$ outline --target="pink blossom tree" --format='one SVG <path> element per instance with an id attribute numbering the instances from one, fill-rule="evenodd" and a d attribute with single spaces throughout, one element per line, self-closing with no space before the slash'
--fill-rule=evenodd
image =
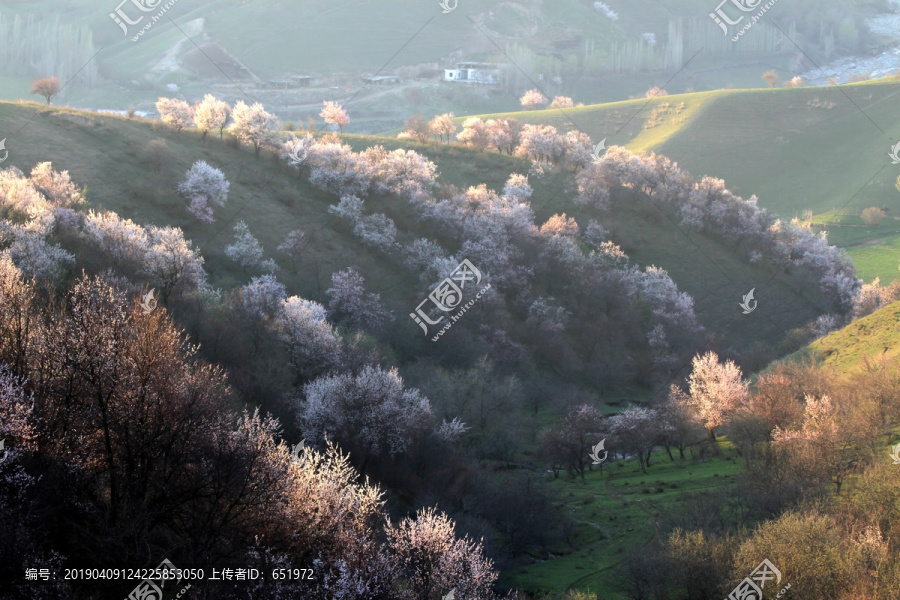
<path id="1" fill-rule="evenodd" d="M 345 109 L 335 102 L 325 101 L 320 116 L 329 124 L 338 126 L 341 133 L 345 125 L 349 124 L 350 119 Z"/>

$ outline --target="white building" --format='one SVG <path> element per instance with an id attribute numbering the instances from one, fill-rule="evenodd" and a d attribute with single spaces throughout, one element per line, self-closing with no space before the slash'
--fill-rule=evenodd
<path id="1" fill-rule="evenodd" d="M 444 81 L 451 82 L 457 82 L 476 83 L 492 85 L 498 85 L 502 83 L 504 70 L 506 65 L 477 62 L 469 62 L 465 63 L 459 63 L 455 69 L 445 69 Z"/>

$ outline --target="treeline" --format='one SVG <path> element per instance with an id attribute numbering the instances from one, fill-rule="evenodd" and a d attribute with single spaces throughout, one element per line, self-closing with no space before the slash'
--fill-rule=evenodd
<path id="1" fill-rule="evenodd" d="M 886 444 L 900 420 L 900 378 L 893 363 L 875 359 L 866 361 L 851 375 L 799 364 L 780 364 L 763 374 L 743 399 L 724 412 L 721 423 L 745 464 L 735 490 L 687 495 L 682 499 L 683 507 L 668 513 L 663 520 L 665 535 L 659 542 L 627 558 L 619 573 L 621 585 L 634 600 L 710 600 L 725 597 L 766 558 L 782 572 L 782 582 L 765 588 L 766 597 L 790 582 L 789 597 L 801 600 L 821 598 L 887 600 L 900 594 L 900 555 L 897 551 L 897 532 L 900 525 L 900 474 Z"/>

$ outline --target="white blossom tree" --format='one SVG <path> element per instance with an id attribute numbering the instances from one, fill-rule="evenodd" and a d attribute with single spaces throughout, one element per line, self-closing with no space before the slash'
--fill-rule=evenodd
<path id="1" fill-rule="evenodd" d="M 305 439 L 316 444 L 328 437 L 345 447 L 357 450 L 363 454 L 363 464 L 370 456 L 395 457 L 406 451 L 415 438 L 423 433 L 433 419 L 430 403 L 417 389 L 406 388 L 396 368 L 386 371 L 378 367 L 366 366 L 356 375 L 347 373 L 322 377 L 304 386 L 304 401 L 299 405 L 298 413 Z"/>
<path id="2" fill-rule="evenodd" d="M 466 538 L 458 539 L 454 536 L 455 523 L 445 514 L 428 508 L 419 512 L 414 519 L 407 517 L 395 527 L 389 526 L 386 531 L 390 549 L 397 559 L 414 598 L 428 598 L 445 595 L 452 591 L 456 600 L 481 600 L 493 597 L 492 587 L 498 576 L 491 560 L 485 557 L 482 545 Z"/>
<path id="3" fill-rule="evenodd" d="M 336 368 L 340 365 L 342 348 L 341 340 L 331 323 L 327 322 L 327 311 L 321 304 L 295 296 L 283 300 L 274 321 L 274 325 L 277 336 L 285 346 L 292 365 L 300 376 L 308 380 Z"/>
<path id="4" fill-rule="evenodd" d="M 593 245 L 598 246 L 609 239 L 609 231 L 597 221 L 592 219 L 588 224 L 584 231 L 583 236 L 584 240 Z"/>
<path id="5" fill-rule="evenodd" d="M 255 267 L 260 265 L 263 259 L 264 249 L 257 239 L 253 236 L 245 222 L 242 220 L 236 223 L 233 229 L 235 233 L 235 241 L 225 247 L 225 254 L 232 260 L 239 263 L 245 269 Z"/>
<path id="6" fill-rule="evenodd" d="M 592 141 L 589 136 L 579 131 L 568 131 L 563 140 L 564 147 L 565 163 L 569 166 L 576 170 L 585 168 L 593 163 L 593 149 Z"/>
<path id="7" fill-rule="evenodd" d="M 674 400 L 691 411 L 706 429 L 710 440 L 716 441 L 715 429 L 727 423 L 733 413 L 748 399 L 748 383 L 743 381 L 741 369 L 731 359 L 720 364 L 718 355 L 712 351 L 705 354 L 695 356 L 693 360 L 693 369 L 687 381 L 689 388 L 687 394 L 676 386 L 672 386 L 670 393 Z"/>
<path id="8" fill-rule="evenodd" d="M 191 198 L 187 210 L 199 220 L 207 223 L 211 223 L 215 221 L 212 208 L 208 203 L 206 196 L 198 195 Z"/>
<path id="9" fill-rule="evenodd" d="M 253 145 L 257 159 L 262 146 L 273 144 L 279 128 L 279 122 L 277 117 L 267 112 L 259 102 L 248 106 L 244 101 L 239 101 L 235 104 L 232 114 L 233 123 L 231 130 L 238 139 L 245 143 Z"/>
<path id="10" fill-rule="evenodd" d="M 203 100 L 194 105 L 194 123 L 202 132 L 204 142 L 208 133 L 210 130 L 218 130 L 221 138 L 225 127 L 231 115 L 231 108 L 226 102 L 216 99 L 212 94 L 205 94 Z"/>
<path id="11" fill-rule="evenodd" d="M 519 143 L 519 138 L 521 130 L 521 124 L 515 118 L 509 118 L 505 119 L 490 119 L 486 121 L 484 126 L 487 139 L 489 145 L 495 147 L 501 154 L 504 150 L 508 154 L 512 154 Z"/>
<path id="12" fill-rule="evenodd" d="M 348 268 L 332 274 L 332 287 L 326 290 L 326 294 L 330 297 L 328 308 L 330 316 L 338 322 L 357 329 L 362 328 L 377 331 L 386 323 L 390 316 L 382 304 L 378 293 L 365 293 L 365 280 L 354 268 Z"/>
<path id="13" fill-rule="evenodd" d="M 240 307 L 254 318 L 260 318 L 265 315 L 274 315 L 281 307 L 283 302 L 287 297 L 287 288 L 272 275 L 267 274 L 252 278 L 250 282 L 240 289 Z"/>
<path id="14" fill-rule="evenodd" d="M 512 173 L 504 185 L 503 196 L 511 202 L 520 203 L 527 203 L 533 194 L 533 187 L 529 184 L 527 175 Z"/>
<path id="15" fill-rule="evenodd" d="M 10 439 L 12 448 L 7 448 L 7 451 L 17 451 L 21 449 L 33 450 L 36 440 L 34 426 L 32 420 L 34 401 L 30 394 L 25 393 L 25 379 L 17 376 L 11 371 L 7 365 L 0 364 L 0 439 Z"/>
<path id="16" fill-rule="evenodd" d="M 283 241 L 277 248 L 278 251 L 286 254 L 291 262 L 293 270 L 296 274 L 297 267 L 304 255 L 309 245 L 309 241 L 304 231 L 297 229 L 289 232 L 285 237 Z"/>
<path id="17" fill-rule="evenodd" d="M 594 207 L 600 210 L 605 210 L 609 208 L 610 198 L 610 189 L 603 172 L 602 168 L 597 165 L 589 165 L 576 175 L 576 183 L 578 194 L 575 199 L 575 202 L 580 205 Z"/>
<path id="18" fill-rule="evenodd" d="M 521 106 L 527 110 L 534 110 L 547 104 L 548 100 L 540 90 L 536 89 L 532 89 L 525 92 L 520 99 Z"/>
<path id="19" fill-rule="evenodd" d="M 555 164 L 561 160 L 565 153 L 565 136 L 560 136 L 555 127 L 548 125 L 525 124 L 520 134 L 520 142 L 516 151 L 517 155 L 529 157 L 536 161 L 546 161 Z"/>
<path id="20" fill-rule="evenodd" d="M 575 106 L 572 98 L 563 96 L 555 96 L 550 104 L 550 108 L 572 108 Z"/>
<path id="21" fill-rule="evenodd" d="M 458 128 L 454 122 L 454 117 L 453 113 L 446 113 L 437 116 L 429 122 L 428 126 L 431 133 L 438 136 L 441 141 L 444 141 L 445 136 L 448 144 L 452 135 L 455 134 Z"/>
<path id="22" fill-rule="evenodd" d="M 470 117 L 463 122 L 462 129 L 457 135 L 457 139 L 467 145 L 471 145 L 479 150 L 483 150 L 489 145 L 490 141 L 484 121 L 477 117 Z"/>
<path id="23" fill-rule="evenodd" d="M 178 191 L 184 196 L 191 199 L 201 196 L 220 206 L 224 206 L 226 202 L 230 184 L 221 170 L 213 167 L 205 161 L 201 160 L 195 162 L 187 172 L 184 180 L 178 186 Z"/>
<path id="24" fill-rule="evenodd" d="M 178 99 L 160 97 L 156 103 L 156 107 L 162 122 L 176 129 L 178 135 L 184 129 L 193 126 L 194 122 L 194 117 L 193 108 L 186 101 Z"/>
<path id="25" fill-rule="evenodd" d="M 339 204 L 329 206 L 328 212 L 345 219 L 351 224 L 355 226 L 363 216 L 364 201 L 357 196 L 353 195 L 345 195 L 340 198 Z"/>
<path id="26" fill-rule="evenodd" d="M 540 233 L 545 236 L 561 235 L 573 238 L 577 237 L 580 232 L 579 226 L 574 218 L 567 218 L 566 213 L 552 215 L 540 228 Z"/>
<path id="27" fill-rule="evenodd" d="M 363 195 L 368 191 L 371 184 L 372 177 L 365 161 L 348 146 L 343 144 L 318 142 L 310 148 L 308 161 L 310 165 L 310 182 L 321 189 L 337 195 Z"/>
<path id="28" fill-rule="evenodd" d="M 207 288 L 207 275 L 203 266 L 204 260 L 199 251 L 193 247 L 190 240 L 185 239 L 183 232 L 180 228 L 149 226 L 147 230 L 147 243 L 141 273 L 147 275 L 152 283 L 161 290 L 161 297 L 166 300 L 173 291 L 180 293 L 194 293 Z"/>
<path id="29" fill-rule="evenodd" d="M 393 249 L 397 244 L 395 240 L 397 229 L 393 220 L 382 213 L 374 213 L 376 214 L 367 215 L 359 219 L 354 226 L 354 234 L 366 245 L 383 252 L 387 252 Z"/>
<path id="30" fill-rule="evenodd" d="M 350 119 L 345 109 L 338 103 L 330 101 L 325 101 L 323 108 L 320 113 L 320 116 L 329 124 L 338 126 L 341 133 L 345 125 L 349 124 Z"/>

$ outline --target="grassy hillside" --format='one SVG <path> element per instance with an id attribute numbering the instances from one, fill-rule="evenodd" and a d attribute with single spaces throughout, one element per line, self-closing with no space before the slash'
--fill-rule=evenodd
<path id="1" fill-rule="evenodd" d="M 224 248 L 232 239 L 231 227 L 235 219 L 244 219 L 270 256 L 283 264 L 281 277 L 293 292 L 321 299 L 333 272 L 353 264 L 366 274 L 369 284 L 397 314 L 406 314 L 417 290 L 414 278 L 366 249 L 326 211 L 335 199 L 309 185 L 270 157 L 257 160 L 246 149 L 232 148 L 213 138 L 202 144 L 196 132 L 186 131 L 179 136 L 152 123 L 29 104 L 0 104 L 0 123 L 5 131 L 23 130 L 6 141 L 11 156 L 4 166 L 15 165 L 27 172 L 37 162 L 51 160 L 55 168 L 68 170 L 75 181 L 87 186 L 91 206 L 110 209 L 136 221 L 179 226 L 201 248 L 214 284 L 225 289 L 245 283 L 249 276 L 224 256 Z M 720 242 L 701 235 L 686 235 L 645 200 L 634 201 L 629 194 L 617 200 L 612 214 L 599 216 L 616 241 L 643 267 L 653 264 L 668 269 L 676 283 L 696 299 L 698 316 L 708 330 L 739 348 L 759 341 L 775 345 L 788 329 L 800 326 L 824 311 L 815 288 L 802 278 L 778 276 L 766 269 L 744 263 Z M 440 181 L 463 187 L 484 183 L 499 190 L 511 172 L 526 172 L 527 162 L 493 153 L 478 153 L 455 146 L 433 144 L 418 148 L 436 162 L 442 175 Z M 232 184 L 228 205 L 216 214 L 217 221 L 209 226 L 193 219 L 176 191 L 177 183 L 192 163 L 201 158 L 222 169 Z M 532 201 L 540 223 L 556 212 L 566 212 L 585 225 L 594 213 L 575 207 L 565 189 L 565 174 L 537 183 Z M 318 267 L 294 275 L 289 264 L 274 251 L 286 233 L 297 227 L 313 235 L 310 263 Z M 405 206 L 372 199 L 369 210 L 385 212 L 399 224 L 401 242 L 414 239 L 416 225 Z M 142 162 L 141 149 L 153 138 L 165 138 L 172 159 L 158 174 Z M 751 287 L 757 287 L 761 310 L 745 317 L 736 305 Z M 349 136 L 348 140 L 358 149 L 379 142 L 395 148 L 402 144 L 395 140 Z M 80 148 L 104 148 L 103 153 L 83 152 Z"/>
<path id="2" fill-rule="evenodd" d="M 900 81 L 887 79 L 829 88 L 730 90 L 669 96 L 570 109 L 503 114 L 525 122 L 550 124 L 564 130 L 576 127 L 598 141 L 606 137 L 608 145 L 623 145 L 634 151 L 654 151 L 668 156 L 695 175 L 709 175 L 724 179 L 729 188 L 747 198 L 755 194 L 761 206 L 786 219 L 812 212 L 814 224 L 828 231 L 833 242 L 847 249 L 866 281 L 879 276 L 884 284 L 897 279 L 900 242 L 900 192 L 893 188 L 900 171 L 887 154 L 900 135 L 900 122 L 895 117 Z M 855 215 L 868 206 L 888 206 L 888 218 L 877 228 L 862 227 Z"/>
<path id="3" fill-rule="evenodd" d="M 830 367 L 841 373 L 851 373 L 864 367 L 864 360 L 886 361 L 887 366 L 900 364 L 900 302 L 896 302 L 852 323 L 846 327 L 814 342 L 807 347 L 789 356 L 784 360 L 802 361 Z"/>

